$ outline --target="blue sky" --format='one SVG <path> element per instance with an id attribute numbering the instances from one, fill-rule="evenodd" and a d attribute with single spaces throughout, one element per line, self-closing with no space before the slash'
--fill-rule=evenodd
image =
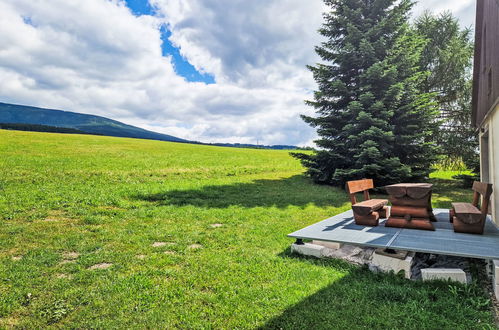
<path id="1" fill-rule="evenodd" d="M 216 82 L 213 75 L 197 71 L 195 67 L 188 62 L 180 53 L 179 48 L 175 47 L 169 39 L 171 32 L 166 24 L 162 24 L 160 29 L 161 35 L 163 56 L 172 56 L 172 59 L 176 72 L 190 82 L 203 82 L 207 84 L 212 84 Z M 156 13 L 153 7 L 150 5 L 148 0 L 125 0 L 127 5 L 136 16 L 147 15 L 154 16 Z"/>
<path id="2" fill-rule="evenodd" d="M 307 66 L 319 60 L 313 49 L 323 40 L 317 32 L 323 21 L 322 13 L 327 9 L 322 0 L 53 0 L 0 0 L 0 101 L 73 111 L 103 116 L 141 127 L 191 140 L 215 142 L 310 145 L 316 136 L 315 130 L 303 122 L 299 115 L 314 115 L 314 109 L 303 103 L 317 87 Z M 436 12 L 451 10 L 466 27 L 473 23 L 475 0 L 420 0 L 414 10 L 416 15 L 429 8 Z"/>

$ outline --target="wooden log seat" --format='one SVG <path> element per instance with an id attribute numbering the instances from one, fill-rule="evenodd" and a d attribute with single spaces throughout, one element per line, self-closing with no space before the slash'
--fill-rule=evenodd
<path id="1" fill-rule="evenodd" d="M 388 218 L 390 214 L 390 207 L 386 206 L 383 206 L 383 208 L 377 210 L 377 211 L 379 214 L 380 218 Z"/>
<path id="2" fill-rule="evenodd" d="M 404 218 L 407 214 L 411 215 L 411 218 L 422 218 L 429 219 L 430 215 L 428 209 L 423 207 L 405 206 L 397 205 L 393 205 L 391 208 L 391 216 L 398 216 Z"/>
<path id="3" fill-rule="evenodd" d="M 408 197 L 404 197 L 398 198 L 390 195 L 389 197 L 389 201 L 394 205 L 406 206 L 421 207 L 425 207 L 428 205 L 428 201 L 425 199 L 415 199 Z"/>
<path id="4" fill-rule="evenodd" d="M 424 199 L 429 197 L 432 191 L 432 184 L 424 183 L 403 183 L 399 184 L 395 184 L 391 185 L 385 187 L 386 191 L 389 193 L 390 197 L 401 198 L 408 198 L 414 200 L 419 200 Z"/>
<path id="5" fill-rule="evenodd" d="M 468 224 L 475 224 L 481 221 L 482 216 L 482 212 L 475 206 L 471 203 L 452 203 L 452 208 L 454 216 L 459 218 L 463 223 Z"/>
<path id="6" fill-rule="evenodd" d="M 391 227 L 416 229 L 429 230 L 436 230 L 430 221 L 436 221 L 432 211 L 431 202 L 432 184 L 424 183 L 401 183 L 384 187 L 389 194 L 389 199 L 392 204 L 390 212 L 390 216 L 384 226 Z"/>
<path id="7" fill-rule="evenodd" d="M 453 224 L 454 231 L 462 233 L 483 234 L 484 227 L 488 211 L 488 207 L 492 190 L 492 185 L 485 183 L 475 181 L 472 188 L 474 192 L 473 203 L 452 203 L 452 208 L 449 213 L 450 220 Z M 482 199 L 481 206 L 479 208 L 480 197 Z"/>
<path id="8" fill-rule="evenodd" d="M 433 221 L 437 221 L 433 214 L 431 204 L 432 184 L 424 183 L 402 183 L 386 186 L 385 188 L 389 195 L 389 200 L 393 206 L 410 206 L 416 208 L 426 208 L 428 211 L 428 215 L 421 217 L 426 217 Z M 415 214 L 410 214 L 414 217 L 418 216 Z"/>
<path id="9" fill-rule="evenodd" d="M 356 224 L 366 226 L 376 226 L 379 224 L 379 220 L 380 216 L 379 213 L 374 211 L 367 215 L 359 215 L 355 213 L 354 214 L 354 219 Z"/>
<path id="10" fill-rule="evenodd" d="M 389 208 L 386 206 L 389 201 L 382 199 L 370 199 L 369 190 L 375 187 L 372 179 L 364 179 L 362 180 L 349 181 L 345 186 L 351 200 L 355 223 L 359 225 L 370 226 L 378 226 L 380 218 L 386 218 L 389 214 Z M 357 203 L 356 194 L 363 191 L 364 201 L 358 202 Z"/>
<path id="11" fill-rule="evenodd" d="M 361 215 L 367 215 L 373 212 L 383 208 L 388 202 L 387 200 L 379 199 L 369 199 L 371 200 L 367 200 L 359 202 L 351 206 L 353 210 L 356 214 Z"/>
<path id="12" fill-rule="evenodd" d="M 395 216 L 391 215 L 387 221 L 386 226 L 390 227 L 401 228 L 415 229 L 435 231 L 433 224 L 426 218 L 415 218 L 409 217 L 409 219 L 406 217 Z"/>

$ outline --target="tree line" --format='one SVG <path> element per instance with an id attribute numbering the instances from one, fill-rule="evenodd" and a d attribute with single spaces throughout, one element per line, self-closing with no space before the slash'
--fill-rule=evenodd
<path id="1" fill-rule="evenodd" d="M 316 150 L 312 153 L 293 153 L 300 159 L 315 182 L 342 186 L 346 181 L 368 177 L 374 179 L 377 185 L 408 181 L 422 181 L 428 177 L 434 163 L 441 157 L 464 161 L 469 168 L 475 171 L 479 170 L 477 136 L 471 125 L 471 79 L 473 44 L 471 28 L 461 28 L 457 19 L 448 12 L 438 15 L 426 12 L 411 23 L 410 16 L 414 2 L 410 0 L 324 0 L 329 9 L 324 15 L 324 22 L 319 32 L 326 39 L 314 49 L 322 61 L 309 66 L 318 87 L 312 99 L 305 102 L 316 110 L 316 116 L 302 116 L 303 120 L 317 130 Z"/>
<path id="2" fill-rule="evenodd" d="M 91 134 L 93 133 L 88 133 L 77 129 L 71 128 L 53 126 L 37 124 L 13 123 L 0 123 L 0 129 L 11 130 L 29 131 L 40 132 L 62 133 L 69 134 Z M 92 135 L 97 135 L 96 133 Z"/>

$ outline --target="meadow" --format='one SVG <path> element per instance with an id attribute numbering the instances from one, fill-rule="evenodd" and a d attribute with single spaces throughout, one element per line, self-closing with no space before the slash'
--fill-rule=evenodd
<path id="1" fill-rule="evenodd" d="M 312 184 L 304 175 L 302 166 L 285 151 L 227 148 L 109 137 L 9 131 L 0 130 L 0 328 L 65 328 L 259 328 L 266 329 L 315 328 L 394 328 L 441 329 L 494 328 L 494 318 L 491 303 L 480 280 L 466 287 L 448 282 L 425 283 L 406 280 L 394 274 L 374 274 L 365 269 L 336 260 L 319 260 L 290 254 L 288 233 L 346 210 L 350 207 L 346 193 L 340 189 Z M 449 207 L 451 200 L 471 199 L 470 191 L 459 188 L 448 171 L 433 174 L 435 186 L 434 207 Z"/>

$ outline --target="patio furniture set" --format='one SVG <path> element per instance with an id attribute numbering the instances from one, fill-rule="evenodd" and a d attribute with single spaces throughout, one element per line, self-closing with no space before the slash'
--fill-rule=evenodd
<path id="1" fill-rule="evenodd" d="M 357 225 L 370 226 L 378 226 L 380 218 L 387 218 L 384 224 L 385 227 L 428 230 L 435 231 L 433 223 L 437 221 L 435 217 L 431 206 L 432 184 L 424 183 L 404 183 L 389 185 L 384 187 L 389 195 L 388 199 L 370 199 L 369 190 L 374 188 L 372 178 L 347 182 L 346 189 L 349 194 L 352 205 L 354 220 Z M 488 211 L 489 200 L 492 193 L 492 185 L 480 182 L 474 182 L 473 187 L 474 195 L 472 203 L 452 203 L 452 208 L 449 212 L 449 220 L 453 225 L 454 232 L 478 234 L 483 234 Z M 362 192 L 364 197 L 363 201 L 357 202 L 356 194 Z M 392 206 L 387 206 L 389 200 Z"/>

